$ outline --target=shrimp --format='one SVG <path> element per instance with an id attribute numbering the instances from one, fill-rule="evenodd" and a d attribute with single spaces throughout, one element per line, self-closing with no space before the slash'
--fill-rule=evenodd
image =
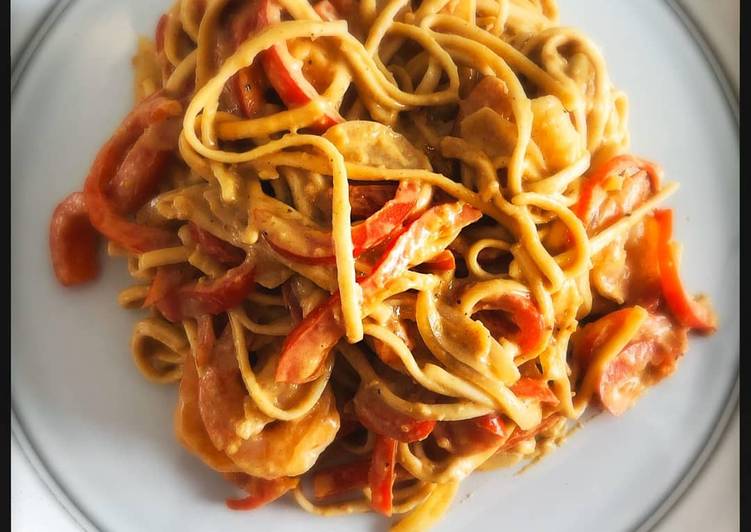
<path id="1" fill-rule="evenodd" d="M 199 380 L 192 354 L 188 353 L 183 364 L 182 377 L 179 390 L 178 402 L 174 418 L 174 427 L 177 438 L 187 449 L 196 455 L 211 468 L 220 472 L 236 472 L 237 468 L 231 460 L 214 446 L 204 425 L 199 408 Z"/>
<path id="2" fill-rule="evenodd" d="M 262 413 L 248 395 L 237 362 L 231 331 L 229 325 L 216 343 L 208 361 L 198 365 L 199 383 L 199 407 L 206 430 L 216 449 L 225 453 L 240 471 L 252 476 L 268 479 L 301 475 L 313 465 L 322 451 L 332 442 L 339 428 L 339 417 L 332 392 L 327 387 L 314 407 L 302 417 L 291 421 L 278 421 Z M 269 355 L 268 349 L 259 353 L 261 369 L 257 376 L 259 383 L 275 395 L 281 403 L 288 402 L 300 387 L 277 384 L 267 387 L 272 382 L 278 354 Z"/>

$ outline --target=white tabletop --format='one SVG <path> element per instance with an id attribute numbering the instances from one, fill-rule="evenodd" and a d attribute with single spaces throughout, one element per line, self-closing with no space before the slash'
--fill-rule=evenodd
<path id="1" fill-rule="evenodd" d="M 737 410 L 722 440 L 698 479 L 665 519 L 656 527 L 656 532 L 703 532 L 710 529 L 716 532 L 734 532 L 740 530 L 739 509 L 740 459 L 740 422 Z M 11 529 L 18 532 L 46 530 L 52 532 L 77 532 L 79 528 L 51 494 L 25 458 L 14 439 L 11 441 Z M 739 86 L 739 0 L 682 0 L 719 56 L 735 87 Z M 11 0 L 11 56 L 13 60 L 48 7 L 53 4 L 55 0 Z"/>

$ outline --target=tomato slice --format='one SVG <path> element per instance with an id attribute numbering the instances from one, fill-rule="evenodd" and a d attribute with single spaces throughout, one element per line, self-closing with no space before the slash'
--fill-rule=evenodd
<path id="1" fill-rule="evenodd" d="M 254 215 L 264 233 L 265 239 L 276 252 L 294 261 L 311 264 L 335 264 L 333 245 L 333 239 L 330 232 L 313 229 L 294 220 L 281 221 L 270 212 L 262 209 L 254 209 Z M 384 204 L 380 209 L 365 220 L 352 227 L 353 255 L 357 257 L 385 241 L 401 228 L 410 215 L 419 214 L 414 212 L 420 197 L 421 187 L 417 182 L 405 181 L 398 186 L 395 196 Z M 295 246 L 289 246 L 290 237 L 295 237 Z"/>
<path id="2" fill-rule="evenodd" d="M 188 227 L 192 237 L 201 251 L 221 263 L 230 266 L 237 266 L 244 261 L 246 255 L 244 251 L 200 228 L 192 222 L 189 222 Z"/>
<path id="3" fill-rule="evenodd" d="M 359 389 L 354 399 L 355 413 L 362 424 L 369 430 L 377 434 L 387 436 L 401 442 L 411 442 L 423 440 L 430 434 L 436 424 L 434 420 L 418 420 L 396 410 L 383 401 L 377 389 L 370 387 L 366 387 Z"/>
<path id="4" fill-rule="evenodd" d="M 261 53 L 261 63 L 269 81 L 283 102 L 290 108 L 298 107 L 321 97 L 313 86 L 303 75 L 301 62 L 291 55 L 287 46 L 286 42 L 280 42 Z M 281 7 L 274 0 L 262 0 L 257 17 L 257 27 L 260 29 L 281 21 Z M 335 110 L 327 110 L 324 115 L 314 127 L 320 131 L 324 131 L 333 125 L 344 120 Z"/>
<path id="5" fill-rule="evenodd" d="M 593 226 L 596 218 L 600 217 L 594 208 L 594 201 L 595 191 L 602 190 L 608 178 L 630 169 L 638 169 L 644 171 L 651 187 L 652 192 L 658 191 L 660 187 L 660 170 L 658 166 L 650 162 L 631 155 L 619 155 L 595 169 L 584 181 L 581 187 L 579 199 L 572 210 L 585 224 L 589 231 L 606 226 L 630 211 L 640 202 L 638 191 L 629 198 L 623 197 L 612 213 L 600 220 Z M 636 175 L 630 179 L 637 179 Z"/>
<path id="6" fill-rule="evenodd" d="M 236 478 L 235 483 L 241 486 L 243 490 L 249 494 L 248 497 L 241 499 L 226 499 L 226 505 L 229 509 L 236 510 L 250 510 L 258 508 L 277 499 L 292 489 L 296 487 L 299 481 L 296 478 L 284 477 L 273 479 L 265 479 L 244 474 L 233 474 L 231 478 Z"/>
<path id="7" fill-rule="evenodd" d="M 472 315 L 484 324 L 495 338 L 505 337 L 511 340 L 519 346 L 522 353 L 528 353 L 538 348 L 544 336 L 545 328 L 544 318 L 528 294 L 507 293 L 493 300 L 483 300 L 475 307 L 476 313 Z"/>
<path id="8" fill-rule="evenodd" d="M 369 275 L 359 280 L 365 302 L 373 297 L 392 280 L 406 270 L 411 263 L 419 263 L 438 252 L 435 242 L 448 231 L 455 237 L 462 228 L 479 219 L 482 213 L 467 204 L 451 203 L 431 208 L 407 228 L 392 244 Z M 276 378 L 277 382 L 301 383 L 313 380 L 329 352 L 345 332 L 336 317 L 340 305 L 339 294 L 334 294 L 312 312 L 294 328 L 285 340 L 277 367 Z"/>
<path id="9" fill-rule="evenodd" d="M 49 245 L 55 274 L 59 282 L 65 286 L 70 286 L 85 283 L 97 277 L 99 272 L 99 263 L 97 255 L 98 234 L 90 222 L 84 195 L 80 192 L 75 192 L 60 202 L 54 211 L 51 219 L 49 233 Z"/>
<path id="10" fill-rule="evenodd" d="M 216 315 L 242 303 L 253 287 L 253 264 L 248 259 L 239 266 L 227 271 L 222 277 L 209 281 L 198 281 L 181 287 L 168 293 L 156 303 L 157 308 L 167 320 L 174 322 L 179 322 L 186 318 L 196 318 L 204 314 Z"/>
<path id="11" fill-rule="evenodd" d="M 374 448 L 372 461 L 368 475 L 371 492 L 371 507 L 376 511 L 387 516 L 391 516 L 393 505 L 393 487 L 395 479 L 395 469 L 397 445 L 397 440 L 377 434 Z"/>
<path id="12" fill-rule="evenodd" d="M 138 104 L 124 120 L 113 136 L 100 150 L 89 172 L 84 187 L 84 195 L 91 223 L 102 235 L 131 252 L 140 253 L 178 244 L 179 240 L 174 232 L 132 222 L 124 218 L 115 204 L 107 193 L 107 189 L 121 162 L 135 142 L 141 137 L 148 126 L 179 115 L 183 111 L 178 101 L 167 98 L 158 91 Z"/>
<path id="13" fill-rule="evenodd" d="M 716 317 L 708 304 L 704 304 L 692 298 L 686 293 L 680 277 L 678 259 L 675 247 L 672 243 L 672 210 L 655 210 L 654 216 L 659 226 L 659 235 L 658 254 L 660 269 L 660 279 L 663 296 L 671 312 L 682 325 L 704 332 L 713 332 L 716 328 Z"/>

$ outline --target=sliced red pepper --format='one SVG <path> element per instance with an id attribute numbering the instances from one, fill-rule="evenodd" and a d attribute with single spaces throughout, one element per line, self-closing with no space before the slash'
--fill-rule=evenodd
<path id="1" fill-rule="evenodd" d="M 362 424 L 369 430 L 377 434 L 387 436 L 401 442 L 411 442 L 423 440 L 430 434 L 435 426 L 435 420 L 418 420 L 394 409 L 382 400 L 377 389 L 369 387 L 359 389 L 354 399 L 355 413 Z"/>
<path id="2" fill-rule="evenodd" d="M 590 222 L 592 203 L 595 190 L 601 187 L 609 176 L 617 175 L 627 170 L 635 168 L 646 172 L 651 184 L 652 191 L 657 192 L 660 187 L 660 171 L 658 165 L 631 155 L 620 155 L 611 159 L 597 168 L 583 181 L 578 202 L 571 210 L 588 226 Z M 627 214 L 621 211 L 620 215 Z"/>
<path id="3" fill-rule="evenodd" d="M 555 405 L 559 403 L 558 399 L 552 391 L 547 385 L 546 381 L 539 379 L 535 379 L 528 377 L 521 377 L 515 384 L 510 387 L 511 391 L 520 398 L 534 399 L 538 401 L 542 404 L 548 404 Z"/>
<path id="4" fill-rule="evenodd" d="M 672 243 L 672 210 L 658 210 L 653 213 L 659 225 L 659 243 L 658 248 L 660 271 L 660 278 L 663 296 L 671 312 L 680 323 L 688 327 L 704 332 L 713 332 L 716 328 L 716 318 L 708 304 L 703 304 L 692 298 L 686 293 L 680 277 L 678 260 L 676 249 Z"/>
<path id="5" fill-rule="evenodd" d="M 481 212 L 468 205 L 459 203 L 439 205 L 428 210 L 394 241 L 368 276 L 359 280 L 365 301 L 372 297 L 392 280 L 406 270 L 413 261 L 426 254 L 435 254 L 437 250 L 431 250 L 431 243 L 443 232 L 450 231 L 459 232 L 463 227 L 472 223 L 481 217 Z M 311 381 L 315 378 L 327 355 L 345 332 L 335 316 L 340 306 L 340 297 L 337 292 L 313 311 L 290 332 L 283 345 L 276 372 L 276 381 L 281 382 L 299 383 Z"/>
<path id="6" fill-rule="evenodd" d="M 508 435 L 508 430 L 500 415 L 492 413 L 474 419 L 475 424 L 479 427 L 499 437 L 504 437 Z"/>
<path id="7" fill-rule="evenodd" d="M 354 183 L 350 181 L 349 186 L 349 199 L 351 210 L 351 217 L 354 219 L 363 219 L 367 218 L 375 213 L 384 206 L 384 204 L 394 197 L 398 186 L 396 182 L 380 183 Z M 333 190 L 330 188 L 326 190 L 321 207 L 322 211 L 329 216 L 331 215 L 331 207 L 333 196 Z"/>
<path id="8" fill-rule="evenodd" d="M 333 248 L 333 239 L 330 232 L 313 229 L 293 220 L 281 220 L 270 212 L 262 209 L 255 209 L 254 214 L 264 233 L 265 239 L 276 252 L 294 261 L 310 264 L 332 265 L 336 263 Z M 394 198 L 388 201 L 376 212 L 365 220 L 352 227 L 353 255 L 356 257 L 384 242 L 401 228 L 403 224 L 413 212 L 418 203 L 422 186 L 412 181 L 405 181 L 400 183 Z M 294 248 L 288 244 L 290 235 L 297 235 Z"/>
<path id="9" fill-rule="evenodd" d="M 448 443 L 453 453 L 462 454 L 475 454 L 498 448 L 508 437 L 510 433 L 499 414 L 492 413 L 479 417 L 460 421 L 440 422 L 436 424 L 434 437 L 435 441 L 442 446 Z"/>
<path id="10" fill-rule="evenodd" d="M 537 435 L 547 430 L 560 420 L 562 416 L 558 414 L 552 414 L 541 421 L 541 423 L 535 427 L 526 431 L 522 431 L 517 428 L 499 450 L 501 452 L 509 450 L 519 443 Z"/>
<path id="11" fill-rule="evenodd" d="M 251 65 L 240 70 L 235 74 L 230 82 L 230 86 L 234 93 L 234 97 L 246 117 L 251 118 L 259 114 L 266 102 L 264 92 L 268 85 L 259 60 L 255 60 Z M 249 1 L 242 5 L 239 12 L 234 15 L 231 24 L 235 50 L 256 30 L 258 25 L 257 16 L 258 9 L 257 2 Z"/>
<path id="12" fill-rule="evenodd" d="M 318 471 L 313 476 L 312 481 L 313 495 L 318 499 L 334 496 L 368 485 L 368 475 L 372 459 L 367 459 L 347 464 L 339 465 Z"/>
<path id="13" fill-rule="evenodd" d="M 547 403 L 553 405 L 558 404 L 559 400 L 547 386 L 543 380 L 526 377 L 521 377 L 511 388 L 515 395 L 522 398 L 530 398 L 538 400 L 542 404 Z M 509 431 L 499 414 L 495 413 L 491 413 L 474 419 L 474 423 L 485 430 L 499 437 L 504 437 L 509 436 Z"/>
<path id="14" fill-rule="evenodd" d="M 369 458 L 346 464 L 341 464 L 317 471 L 313 474 L 312 481 L 313 494 L 315 498 L 322 499 L 339 495 L 368 486 L 369 482 L 369 472 L 373 458 Z M 397 465 L 395 470 L 396 480 L 401 480 L 409 477 L 409 473 L 401 467 Z"/>
<path id="15" fill-rule="evenodd" d="M 196 318 L 203 314 L 216 315 L 242 303 L 253 288 L 253 266 L 251 261 L 247 260 L 241 265 L 226 272 L 222 277 L 209 281 L 199 281 L 183 286 L 177 290 L 170 293 L 157 302 L 156 306 L 165 318 L 173 322 L 179 322 L 186 318 Z"/>
<path id="16" fill-rule="evenodd" d="M 155 275 L 143 304 L 143 307 L 146 308 L 156 304 L 183 285 L 191 276 L 191 267 L 182 264 L 177 265 L 166 265 L 157 267 Z"/>
<path id="17" fill-rule="evenodd" d="M 272 46 L 261 54 L 261 61 L 267 78 L 283 102 L 290 108 L 301 106 L 321 97 L 310 82 L 303 75 L 301 62 L 291 55 L 285 41 Z M 257 25 L 259 29 L 281 22 L 281 8 L 274 0 L 263 0 L 258 11 Z M 333 125 L 344 120 L 335 110 L 328 110 L 320 120 L 313 126 L 320 131 L 324 131 Z"/>
<path id="18" fill-rule="evenodd" d="M 393 505 L 393 487 L 395 479 L 395 473 L 397 442 L 396 440 L 382 435 L 377 435 L 373 452 L 373 457 L 368 476 L 371 490 L 371 507 L 376 511 L 386 516 L 391 516 Z"/>
<path id="19" fill-rule="evenodd" d="M 337 320 L 335 316 L 340 306 L 340 295 L 336 293 L 309 313 L 286 337 L 276 371 L 276 378 L 277 382 L 301 383 L 313 380 L 318 376 L 326 356 L 344 334 L 344 329 Z"/>
<path id="20" fill-rule="evenodd" d="M 134 144 L 128 152 L 108 186 L 108 194 L 120 213 L 125 214 L 133 213 L 147 202 L 157 190 L 158 186 L 165 176 L 165 171 L 177 145 L 181 124 L 177 118 L 172 118 L 149 126 Z"/>
<path id="21" fill-rule="evenodd" d="M 511 340 L 519 346 L 523 354 L 538 348 L 544 336 L 545 324 L 542 315 L 528 294 L 521 294 L 507 293 L 493 300 L 483 300 L 476 308 L 477 312 L 473 316 L 484 324 L 495 338 L 505 337 Z"/>
<path id="22" fill-rule="evenodd" d="M 229 509 L 236 510 L 250 510 L 258 508 L 277 499 L 295 487 L 299 482 L 297 478 L 284 477 L 273 479 L 265 479 L 248 475 L 243 475 L 244 479 L 237 482 L 249 495 L 242 499 L 226 499 L 226 505 Z"/>
<path id="23" fill-rule="evenodd" d="M 97 255 L 98 234 L 90 222 L 84 195 L 80 192 L 75 192 L 59 203 L 52 215 L 49 232 L 49 243 L 54 271 L 59 282 L 65 286 L 70 286 L 85 283 L 97 277 L 99 272 L 99 263 Z"/>
<path id="24" fill-rule="evenodd" d="M 202 229 L 190 221 L 188 227 L 192 237 L 201 251 L 221 263 L 230 266 L 237 266 L 242 263 L 245 259 L 246 254 L 243 250 L 215 236 L 209 232 Z"/>
<path id="25" fill-rule="evenodd" d="M 182 111 L 179 102 L 165 97 L 158 91 L 138 104 L 124 120 L 113 136 L 100 150 L 92 166 L 84 186 L 84 195 L 91 223 L 102 235 L 134 254 L 179 244 L 179 240 L 174 232 L 132 222 L 124 218 L 115 204 L 106 192 L 110 182 L 116 173 L 119 165 L 133 145 L 149 126 L 175 116 L 179 116 Z"/>

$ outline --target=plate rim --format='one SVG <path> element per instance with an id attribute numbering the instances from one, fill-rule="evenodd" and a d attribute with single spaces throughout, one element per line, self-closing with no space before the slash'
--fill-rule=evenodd
<path id="1" fill-rule="evenodd" d="M 716 452 L 719 442 L 725 438 L 730 425 L 730 421 L 739 410 L 740 367 L 740 346 L 738 346 L 738 360 L 736 364 L 736 379 L 725 398 L 724 404 L 710 433 L 697 453 L 675 483 L 634 528 L 633 532 L 644 532 L 652 530 L 664 520 L 692 488 Z M 11 437 L 34 472 L 57 502 L 75 523 L 83 530 L 104 530 L 66 491 L 39 454 L 20 417 L 16 410 L 14 397 L 11 389 Z M 724 65 L 718 58 L 718 54 L 692 16 L 679 0 L 662 0 L 688 34 L 712 72 L 735 125 L 735 137 L 739 145 L 739 125 L 740 121 L 738 88 L 732 83 Z M 10 84 L 11 92 L 11 111 L 13 106 L 14 97 L 28 67 L 51 30 L 57 25 L 74 0 L 60 0 L 49 7 L 29 34 L 16 57 L 12 59 Z"/>

